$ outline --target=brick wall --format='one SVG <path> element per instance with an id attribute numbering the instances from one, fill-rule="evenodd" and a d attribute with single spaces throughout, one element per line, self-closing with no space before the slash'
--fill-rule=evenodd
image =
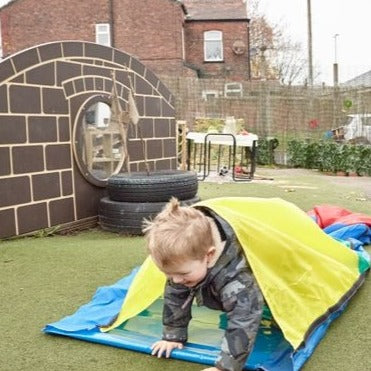
<path id="1" fill-rule="evenodd" d="M 179 3 L 167 0 L 143 0 L 136 2 L 128 0 L 115 2 L 115 28 L 117 31 L 115 35 L 115 47 L 126 51 L 140 57 L 142 61 L 148 65 L 147 61 L 166 60 L 182 60 L 182 37 L 181 33 L 183 21 L 183 11 Z"/>
<path id="2" fill-rule="evenodd" d="M 142 0 L 134 2 L 130 0 L 115 1 L 114 8 L 115 40 L 115 47 L 126 51 L 136 56 L 146 65 L 156 73 L 164 73 L 187 76 L 195 76 L 195 72 L 184 66 L 183 53 L 182 31 L 184 20 L 184 13 L 180 3 L 172 0 Z"/>
<path id="3" fill-rule="evenodd" d="M 95 23 L 110 23 L 112 13 L 114 47 L 133 55 L 156 73 L 180 76 L 196 76 L 195 70 L 184 65 L 182 29 L 185 28 L 185 38 L 191 40 L 185 45 L 187 62 L 194 65 L 206 76 L 230 77 L 236 79 L 244 79 L 247 75 L 247 54 L 235 55 L 231 49 L 234 41 L 239 39 L 247 43 L 247 21 L 221 22 L 184 22 L 185 17 L 183 9 L 179 2 L 172 0 L 98 0 L 94 1 L 82 0 L 66 0 L 62 1 L 54 0 L 43 1 L 37 0 L 16 0 L 1 9 L 0 14 L 3 42 L 3 54 L 7 56 L 23 49 L 48 42 L 62 40 L 81 40 L 95 42 Z M 219 29 L 223 31 L 224 41 L 224 53 L 225 59 L 223 63 L 202 63 L 203 59 L 203 31 L 208 29 Z"/>
<path id="4" fill-rule="evenodd" d="M 82 125 L 82 113 L 93 100 L 111 103 L 112 83 L 111 71 L 115 71 L 119 100 L 123 108 L 127 107 L 130 86 L 129 77 L 133 83 L 134 95 L 140 118 L 138 125 L 143 133 L 144 147 L 151 170 L 176 169 L 176 131 L 174 113 L 174 98 L 166 87 L 149 69 L 126 53 L 110 48 L 87 42 L 56 42 L 32 48 L 14 55 L 0 62 L 0 239 L 62 224 L 79 221 L 97 216 L 99 199 L 103 196 L 105 181 L 95 179 L 91 173 L 83 169 L 75 145 L 77 128 Z M 130 158 L 129 166 L 132 171 L 144 170 L 144 159 L 143 148 L 137 128 L 131 130 L 128 147 Z"/>
<path id="5" fill-rule="evenodd" d="M 110 23 L 111 19 L 110 0 L 84 1 L 66 0 L 62 2 L 57 0 L 51 0 L 44 2 L 37 0 L 17 0 L 2 9 L 0 14 L 2 27 L 3 43 L 3 55 L 9 55 L 26 48 L 47 42 L 62 40 L 81 40 L 95 42 L 95 23 Z M 139 59 L 156 73 L 165 72 L 169 66 L 170 71 L 176 74 L 186 75 L 190 72 L 183 64 L 182 37 L 182 29 L 184 14 L 180 4 L 172 0 L 143 0 L 139 1 L 123 0 L 113 0 L 113 28 L 114 46 L 135 56 Z"/>
<path id="6" fill-rule="evenodd" d="M 2 9 L 1 13 L 1 17 L 3 40 L 3 52 L 5 56 L 27 48 L 43 43 L 60 40 L 82 40 L 95 42 L 95 24 L 109 22 L 109 0 L 80 1 L 70 0 L 61 1 L 57 0 L 40 1 L 38 0 L 17 0 Z"/>
<path id="7" fill-rule="evenodd" d="M 221 22 L 199 21 L 186 22 L 186 58 L 187 62 L 195 66 L 200 70 L 201 76 L 206 77 L 216 77 L 221 78 L 225 77 L 234 80 L 246 80 L 248 76 L 247 42 L 248 34 L 247 21 Z M 224 58 L 223 62 L 204 62 L 204 44 L 203 35 L 205 31 L 210 31 L 215 30 L 222 31 L 223 35 L 223 48 Z M 237 40 L 242 40 L 246 47 L 244 54 L 239 55 L 235 54 L 232 49 L 233 44 Z"/>

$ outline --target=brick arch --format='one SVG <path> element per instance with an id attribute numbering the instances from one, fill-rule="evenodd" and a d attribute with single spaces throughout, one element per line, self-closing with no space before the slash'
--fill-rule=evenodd
<path id="1" fill-rule="evenodd" d="M 170 104 L 173 106 L 173 97 L 171 93 L 152 71 L 147 68 L 137 59 L 123 51 L 89 42 L 66 41 L 43 44 L 21 51 L 5 59 L 0 65 L 0 84 L 5 83 L 9 80 L 19 78 L 19 76 L 36 67 L 56 61 L 63 61 L 73 63 L 90 65 L 91 69 L 101 70 L 105 68 L 108 79 L 111 69 L 127 70 L 132 72 L 141 82 L 146 81 L 160 95 Z M 98 61 L 103 63 L 101 65 L 96 64 Z"/>
<path id="2" fill-rule="evenodd" d="M 122 51 L 88 42 L 70 41 L 61 41 L 36 46 L 13 55 L 0 62 L 0 238 L 23 234 L 58 225 L 92 222 L 96 221 L 98 203 L 105 190 L 87 181 L 78 168 L 73 155 L 72 133 L 81 107 L 90 97 L 100 95 L 108 99 L 112 90 L 111 74 L 114 70 L 120 99 L 126 105 L 129 90 L 132 86 L 140 117 L 140 125 L 150 166 L 154 170 L 176 169 L 176 141 L 174 97 L 156 75 L 134 57 Z M 130 162 L 131 171 L 144 171 L 143 150 L 136 131 L 132 130 L 129 142 Z"/>
<path id="3" fill-rule="evenodd" d="M 89 75 L 87 76 L 80 76 L 69 79 L 62 82 L 63 91 L 66 98 L 70 99 L 80 94 L 85 94 L 91 92 L 97 92 L 110 94 L 112 90 L 112 78 L 102 77 L 97 77 L 93 75 Z M 121 83 L 117 83 L 121 90 L 124 85 Z"/>

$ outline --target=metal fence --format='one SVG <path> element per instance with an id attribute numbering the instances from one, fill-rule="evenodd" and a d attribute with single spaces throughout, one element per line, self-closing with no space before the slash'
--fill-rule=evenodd
<path id="1" fill-rule="evenodd" d="M 287 147 L 287 142 L 292 138 L 308 138 L 319 139 L 327 137 L 331 130 L 341 125 L 347 115 L 357 113 L 371 113 L 371 86 L 350 87 L 342 86 L 337 87 L 319 86 L 312 87 L 306 86 L 283 86 L 274 81 L 254 82 L 237 82 L 214 79 L 201 79 L 182 77 L 177 78 L 161 76 L 162 80 L 174 94 L 176 107 L 176 119 L 181 120 L 186 120 L 188 127 L 192 130 L 197 119 L 203 118 L 216 119 L 224 119 L 229 116 L 233 116 L 241 122 L 246 130 L 265 138 L 274 137 L 278 139 L 280 144 L 276 151 L 283 154 Z"/>

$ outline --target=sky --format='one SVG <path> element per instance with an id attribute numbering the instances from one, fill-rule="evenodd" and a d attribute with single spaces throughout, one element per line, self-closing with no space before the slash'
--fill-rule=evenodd
<path id="1" fill-rule="evenodd" d="M 312 26 L 312 46 L 314 71 L 320 72 L 320 76 L 315 79 L 315 84 L 324 82 L 328 85 L 333 85 L 333 65 L 335 61 L 335 48 L 339 72 L 339 82 L 342 83 L 363 73 L 371 70 L 371 49 L 369 41 L 371 30 L 371 0 L 311 0 Z M 282 25 L 285 34 L 290 36 L 293 41 L 301 42 L 307 57 L 308 53 L 308 36 L 307 0 L 260 0 L 260 12 L 266 15 L 268 19 L 274 23 Z"/>
<path id="2" fill-rule="evenodd" d="M 314 75 L 320 74 L 314 82 L 319 84 L 323 82 L 329 85 L 333 85 L 333 64 L 335 60 L 335 48 L 339 70 L 339 83 L 344 82 L 363 73 L 371 70 L 371 48 L 369 42 L 371 31 L 371 0 L 311 0 L 312 26 L 312 34 Z M 260 0 L 260 10 L 274 23 L 281 24 L 285 32 L 293 40 L 301 43 L 307 56 L 308 45 L 307 28 L 307 0 Z M 0 6 L 6 4 L 10 0 L 0 0 Z"/>

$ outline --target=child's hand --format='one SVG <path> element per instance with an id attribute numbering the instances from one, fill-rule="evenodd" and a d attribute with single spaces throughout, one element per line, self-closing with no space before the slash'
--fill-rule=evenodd
<path id="1" fill-rule="evenodd" d="M 183 348 L 183 344 L 178 342 L 173 342 L 162 340 L 155 342 L 151 347 L 152 351 L 151 354 L 155 356 L 157 352 L 157 357 L 159 358 L 165 353 L 166 358 L 169 358 L 172 351 L 172 350 L 176 348 L 181 349 Z"/>

